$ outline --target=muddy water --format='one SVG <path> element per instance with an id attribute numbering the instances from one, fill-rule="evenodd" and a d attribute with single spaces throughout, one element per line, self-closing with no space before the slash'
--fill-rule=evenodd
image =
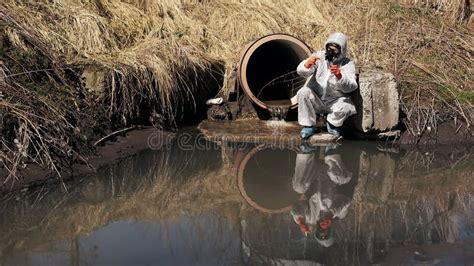
<path id="1" fill-rule="evenodd" d="M 474 263 L 474 204 L 473 157 L 471 147 L 454 147 L 425 150 L 402 149 L 375 143 L 368 144 L 347 142 L 337 146 L 277 148 L 230 143 L 218 146 L 188 135 L 156 150 L 148 150 L 99 171 L 93 175 L 68 182 L 70 193 L 66 195 L 53 186 L 42 186 L 2 198 L 0 228 L 0 265 L 256 265 L 319 263 L 338 265 L 378 263 L 397 264 L 431 264 L 450 265 Z"/>

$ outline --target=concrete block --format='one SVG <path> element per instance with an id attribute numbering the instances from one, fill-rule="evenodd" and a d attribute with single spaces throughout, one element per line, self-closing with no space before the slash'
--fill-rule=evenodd
<path id="1" fill-rule="evenodd" d="M 374 69 L 366 69 L 360 72 L 359 81 L 359 89 L 350 95 L 352 98 L 357 110 L 357 114 L 350 118 L 349 123 L 357 129 L 362 132 L 385 131 L 393 129 L 399 122 L 399 97 L 395 80 L 393 74 Z"/>

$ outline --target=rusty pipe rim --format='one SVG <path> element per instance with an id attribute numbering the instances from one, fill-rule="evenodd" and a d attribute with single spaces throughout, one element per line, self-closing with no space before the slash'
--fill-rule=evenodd
<path id="1" fill-rule="evenodd" d="M 237 174 L 237 178 L 238 188 L 241 195 L 248 204 L 254 208 L 264 213 L 275 214 L 288 212 L 292 209 L 292 204 L 282 208 L 278 209 L 269 209 L 262 206 L 250 198 L 250 197 L 246 192 L 244 185 L 244 175 L 247 164 L 252 157 L 257 153 L 265 149 L 270 148 L 268 145 L 262 144 L 255 147 L 247 153 L 239 164 Z M 297 153 L 297 149 L 293 148 L 289 149 Z"/>
<path id="2" fill-rule="evenodd" d="M 268 42 L 278 40 L 282 40 L 291 42 L 295 44 L 299 47 L 306 51 L 307 55 L 310 56 L 312 52 L 311 48 L 305 43 L 299 39 L 293 36 L 286 34 L 279 33 L 277 34 L 272 34 L 264 36 L 258 39 L 249 45 L 247 45 L 240 59 L 238 69 L 238 78 L 239 82 L 245 93 L 250 99 L 254 103 L 260 107 L 264 109 L 268 110 L 268 105 L 263 102 L 256 97 L 253 93 L 249 85 L 246 73 L 241 70 L 246 70 L 251 57 L 253 54 L 259 47 Z M 297 107 L 297 103 L 290 106 L 290 109 L 293 109 Z"/>

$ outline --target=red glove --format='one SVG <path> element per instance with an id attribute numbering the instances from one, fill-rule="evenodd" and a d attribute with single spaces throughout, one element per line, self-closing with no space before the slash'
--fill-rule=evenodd
<path id="1" fill-rule="evenodd" d="M 313 65 L 314 67 L 314 65 L 319 58 L 320 57 L 314 56 L 310 56 L 304 66 L 306 66 L 304 67 L 308 69 L 311 68 Z"/>
<path id="2" fill-rule="evenodd" d="M 331 73 L 335 75 L 337 79 L 341 79 L 342 77 L 342 75 L 339 65 L 333 64 L 331 64 L 330 69 Z"/>
<path id="3" fill-rule="evenodd" d="M 300 230 L 303 234 L 308 234 L 311 230 L 305 223 L 305 219 L 301 216 L 297 218 L 297 220 Z"/>

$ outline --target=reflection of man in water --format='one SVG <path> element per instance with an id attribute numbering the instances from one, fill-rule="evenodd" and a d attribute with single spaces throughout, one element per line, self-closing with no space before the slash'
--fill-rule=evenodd
<path id="1" fill-rule="evenodd" d="M 322 147 L 320 155 L 315 151 L 308 153 L 301 152 L 297 155 L 296 162 L 295 171 L 293 179 L 293 189 L 304 196 L 294 205 L 291 213 L 295 222 L 299 225 L 301 231 L 306 235 L 312 233 L 320 244 L 325 247 L 331 246 L 334 241 L 331 231 L 334 221 L 345 218 L 351 202 L 355 184 L 351 181 L 353 178 L 353 173 L 348 170 L 336 148 Z"/>

